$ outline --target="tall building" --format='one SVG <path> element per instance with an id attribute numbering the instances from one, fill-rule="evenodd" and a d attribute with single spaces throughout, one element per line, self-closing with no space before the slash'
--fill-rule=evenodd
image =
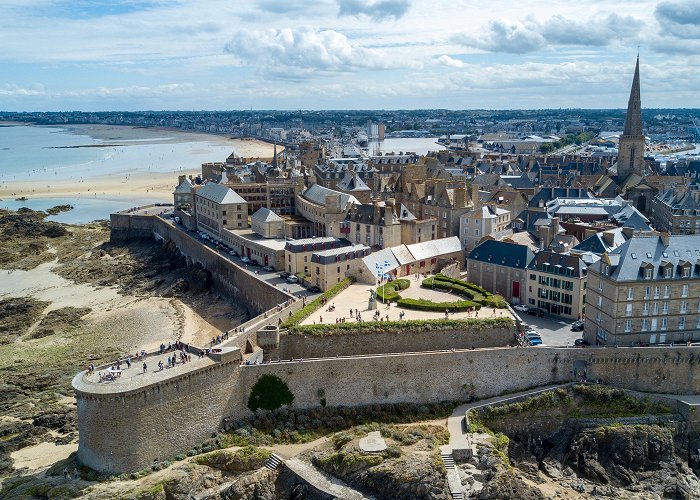
<path id="1" fill-rule="evenodd" d="M 700 235 L 658 235 L 635 235 L 617 248 L 608 253 L 604 253 L 601 260 L 588 267 L 588 281 L 586 299 L 584 339 L 593 344 L 626 346 L 635 343 L 651 344 L 700 340 Z"/>
<path id="2" fill-rule="evenodd" d="M 623 180 L 634 174 L 643 177 L 645 139 L 642 128 L 641 102 L 640 91 L 639 60 L 638 55 L 636 64 L 632 86 L 628 103 L 627 113 L 623 133 L 619 138 L 618 167 L 617 172 L 619 180 Z"/>

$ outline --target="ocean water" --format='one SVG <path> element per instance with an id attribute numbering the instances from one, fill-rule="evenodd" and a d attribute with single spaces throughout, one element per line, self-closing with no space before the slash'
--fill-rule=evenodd
<path id="1" fill-rule="evenodd" d="M 373 141 L 369 143 L 369 151 L 372 155 L 376 151 L 384 153 L 389 153 L 412 152 L 420 155 L 424 155 L 431 151 L 438 151 L 445 150 L 445 147 L 437 143 L 437 137 L 432 138 L 387 138 L 382 141 Z"/>
<path id="2" fill-rule="evenodd" d="M 235 147 L 205 141 L 187 140 L 179 142 L 149 144 L 143 143 L 157 138 L 101 141 L 88 135 L 78 135 L 57 127 L 13 126 L 1 126 L 0 131 L 0 184 L 21 180 L 46 179 L 48 185 L 52 179 L 76 180 L 103 175 L 120 175 L 138 171 L 167 172 L 198 169 L 202 162 L 224 161 Z M 171 136 L 162 136 L 159 140 L 178 139 L 178 132 L 173 132 Z M 74 147 L 101 144 L 120 144 L 106 147 Z"/>
<path id="3" fill-rule="evenodd" d="M 102 141 L 87 135 L 76 134 L 59 127 L 13 126 L 0 126 L 0 186 L 11 186 L 13 182 L 25 180 L 45 180 L 48 186 L 54 180 L 72 180 L 76 182 L 94 177 L 107 175 L 124 182 L 130 173 L 143 172 L 173 172 L 173 185 L 177 180 L 177 172 L 198 170 L 202 162 L 224 161 L 235 148 L 235 144 L 227 145 L 214 141 L 193 140 L 177 132 L 163 131 L 163 135 L 156 137 L 151 133 L 144 139 L 137 138 Z M 63 204 L 75 206 L 73 210 L 50 217 L 51 220 L 68 223 L 83 223 L 99 219 L 108 219 L 111 212 L 165 200 L 161 199 L 103 195 L 96 196 L 64 197 L 42 197 L 19 201 L 10 196 L 3 196 L 0 200 L 0 207 L 14 210 L 24 207 L 40 210 Z M 121 144 L 107 147 L 70 147 L 102 144 Z M 159 140 L 172 142 L 150 143 Z"/>

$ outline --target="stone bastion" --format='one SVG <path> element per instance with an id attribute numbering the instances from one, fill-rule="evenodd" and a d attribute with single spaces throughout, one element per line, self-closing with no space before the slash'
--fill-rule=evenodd
<path id="1" fill-rule="evenodd" d="M 184 453 L 219 431 L 225 418 L 238 419 L 252 415 L 246 403 L 252 387 L 263 374 L 274 374 L 286 383 L 294 395 L 293 408 L 319 407 L 321 393 L 329 406 L 348 406 L 369 404 L 437 402 L 449 400 L 464 400 L 471 395 L 484 398 L 534 387 L 568 382 L 572 380 L 574 370 L 584 370 L 588 378 L 623 388 L 652 393 L 697 394 L 700 390 L 700 347 L 655 348 L 496 348 L 350 356 L 250 365 L 240 364 L 240 356 L 207 361 L 203 366 L 193 363 L 191 369 L 151 384 L 101 386 L 80 373 L 73 379 L 78 411 L 79 445 L 78 456 L 82 463 L 102 472 L 130 472 L 149 467 L 153 462 Z"/>

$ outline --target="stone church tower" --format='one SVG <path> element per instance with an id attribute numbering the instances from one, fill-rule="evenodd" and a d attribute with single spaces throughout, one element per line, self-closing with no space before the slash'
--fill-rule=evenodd
<path id="1" fill-rule="evenodd" d="M 644 155 L 645 139 L 642 128 L 639 67 L 639 56 L 638 54 L 628 105 L 627 113 L 624 127 L 624 131 L 619 140 L 618 167 L 617 169 L 618 179 L 623 180 L 633 174 L 643 176 L 644 166 Z"/>

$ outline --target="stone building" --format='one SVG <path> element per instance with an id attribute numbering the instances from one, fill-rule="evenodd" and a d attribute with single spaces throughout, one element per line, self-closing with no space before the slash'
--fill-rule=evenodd
<path id="1" fill-rule="evenodd" d="M 308 281 L 321 288 L 322 291 L 326 291 L 347 277 L 353 274 L 353 268 L 357 266 L 362 258 L 370 254 L 371 252 L 370 248 L 362 244 L 348 246 L 318 251 L 311 254 L 311 264 L 310 277 Z"/>
<path id="2" fill-rule="evenodd" d="M 700 340 L 700 236 L 673 236 L 655 234 L 634 236 L 611 252 L 603 254 L 602 259 L 588 268 L 588 287 L 586 297 L 586 305 L 584 338 L 591 344 L 614 345 L 626 346 L 638 342 L 651 344 Z"/>
<path id="3" fill-rule="evenodd" d="M 331 237 L 314 237 L 312 238 L 300 239 L 287 241 L 285 245 L 285 270 L 292 274 L 301 274 L 307 277 L 311 277 L 311 258 L 313 254 L 320 251 L 344 247 L 348 247 L 352 245 L 348 240 Z"/>
<path id="4" fill-rule="evenodd" d="M 587 266 L 579 255 L 557 253 L 549 250 L 538 251 L 535 257 L 527 267 L 528 280 L 527 285 L 528 304 L 543 310 L 547 313 L 567 319 L 581 319 L 584 313 L 587 276 Z"/>
<path id="5" fill-rule="evenodd" d="M 183 175 L 179 177 L 179 182 L 177 187 L 173 193 L 174 199 L 174 206 L 176 210 L 180 210 L 191 211 L 194 206 L 194 194 L 198 187 L 192 182 L 191 175 L 189 179 Z"/>
<path id="6" fill-rule="evenodd" d="M 296 196 L 296 202 L 297 214 L 303 217 L 312 223 L 312 236 L 326 236 L 338 232 L 340 222 L 344 220 L 349 210 L 352 205 L 360 205 L 359 201 L 354 196 L 327 188 L 316 183 Z"/>
<path id="7" fill-rule="evenodd" d="M 487 236 L 492 236 L 499 240 L 498 235 L 509 228 L 511 220 L 511 212 L 502 208 L 490 206 L 484 206 L 475 210 L 471 210 L 460 216 L 460 227 L 459 236 L 464 249 L 467 253 L 474 249 L 483 238 Z"/>
<path id="8" fill-rule="evenodd" d="M 534 258 L 534 254 L 528 246 L 496 240 L 486 240 L 481 243 L 468 254 L 467 261 L 468 280 L 494 293 L 498 293 L 512 303 L 526 303 L 528 291 L 526 287 L 528 282 L 527 267 Z"/>
<path id="9" fill-rule="evenodd" d="M 240 229 L 248 227 L 248 210 L 246 201 L 236 193 L 225 185 L 209 182 L 197 190 L 195 196 L 195 213 L 197 229 L 204 231 L 217 240 L 222 240 L 222 229 Z"/>
<path id="10" fill-rule="evenodd" d="M 341 238 L 345 238 L 357 244 L 364 244 L 370 247 L 381 248 L 396 246 L 401 244 L 402 226 L 396 214 L 393 199 L 382 202 L 376 201 L 370 205 L 351 205 L 345 219 L 338 225 L 333 227 L 332 235 Z"/>
<path id="11" fill-rule="evenodd" d="M 657 195 L 651 202 L 651 217 L 655 228 L 660 231 L 670 232 L 672 234 L 700 234 L 700 190 L 694 189 L 682 189 L 678 190 L 671 188 Z"/>

